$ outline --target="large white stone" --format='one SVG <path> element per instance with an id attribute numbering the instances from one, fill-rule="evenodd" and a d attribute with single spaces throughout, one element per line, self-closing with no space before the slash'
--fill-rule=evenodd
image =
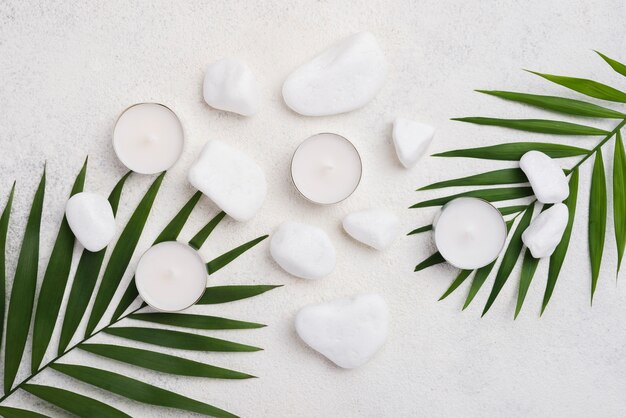
<path id="1" fill-rule="evenodd" d="M 108 200 L 99 194 L 86 192 L 82 192 L 74 195 L 69 199 L 66 205 L 66 216 L 69 226 L 76 238 L 88 251 L 95 252 L 100 251 L 108 245 L 114 236 L 116 231 L 116 224 L 112 208 Z"/>
<path id="2" fill-rule="evenodd" d="M 336 259 L 335 249 L 326 233 L 318 227 L 290 221 L 286 221 L 280 225 L 271 237 L 270 252 L 274 260 L 286 271 L 295 276 L 306 279 L 318 279 L 328 275 L 334 270 Z"/>
<path id="3" fill-rule="evenodd" d="M 552 159 L 545 154 L 538 151 L 529 151 L 522 156 L 519 163 L 520 167 L 526 175 L 530 183 L 534 193 L 538 201 L 545 204 L 561 202 L 569 196 L 569 188 L 566 177 L 561 167 Z"/>
<path id="4" fill-rule="evenodd" d="M 397 118 L 394 122 L 392 136 L 398 158 L 404 167 L 409 168 L 413 167 L 417 162 L 427 151 L 432 141 L 435 130 L 432 126 L 404 118 Z"/>
<path id="5" fill-rule="evenodd" d="M 378 250 L 384 250 L 392 244 L 400 232 L 400 223 L 398 217 L 393 213 L 389 211 L 380 209 L 371 209 L 351 213 L 343 219 L 343 226 L 346 232 L 355 239 L 365 244 Z"/>
<path id="6" fill-rule="evenodd" d="M 267 186 L 265 176 L 262 170 L 251 158 L 221 141 L 212 140 L 207 142 L 196 161 L 190 169 L 188 176 L 190 183 L 204 194 L 232 218 L 238 221 L 245 221 L 251 219 L 261 207 L 266 196 Z"/>
<path id="7" fill-rule="evenodd" d="M 531 223 L 522 235 L 522 240 L 529 250 L 534 258 L 542 258 L 551 256 L 554 251 L 561 240 L 567 225 L 569 216 L 567 206 L 561 203 L 558 203 L 539 214 Z"/>
<path id="8" fill-rule="evenodd" d="M 343 39 L 321 53 L 307 63 L 299 67 L 288 76 L 283 86 L 283 96 L 287 105 L 296 112 L 308 116 L 319 116 L 339 114 L 357 109 L 365 105 L 373 99 L 382 86 L 386 77 L 387 67 L 384 55 L 375 37 L 370 32 L 360 32 Z"/>
<path id="9" fill-rule="evenodd" d="M 205 75 L 203 89 L 204 100 L 212 107 L 222 110 L 233 112 L 245 116 L 250 116 L 256 114 L 259 108 L 260 96 L 258 84 L 252 72 L 246 64 L 236 59 L 222 59 L 210 65 L 207 69 Z"/>
<path id="10" fill-rule="evenodd" d="M 348 298 L 344 298 L 329 302 L 305 307 L 300 310 L 296 317 L 295 324 L 297 333 L 304 342 L 340 367 L 349 369 L 361 366 L 370 360 L 385 342 L 388 332 L 388 311 L 387 306 L 383 298 L 376 294 L 364 294 Z"/>

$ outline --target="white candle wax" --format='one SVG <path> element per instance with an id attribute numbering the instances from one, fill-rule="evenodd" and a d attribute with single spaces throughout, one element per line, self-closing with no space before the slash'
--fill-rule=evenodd
<path id="1" fill-rule="evenodd" d="M 362 163 L 358 152 L 352 143 L 340 135 L 329 133 L 321 133 L 308 138 L 298 147 L 293 156 L 291 166 L 292 179 L 296 187 L 302 195 L 311 201 L 321 204 L 331 204 L 340 202 L 352 194 L 360 182 L 362 170 Z"/>
<path id="2" fill-rule="evenodd" d="M 466 197 L 461 197 L 453 200 L 443 206 L 438 216 L 433 223 L 433 229 L 436 246 L 443 258 L 451 264 L 462 269 L 474 269 L 482 267 L 494 261 L 502 250 L 507 234 L 507 228 L 501 213 L 489 203 L 481 199 Z"/>
<path id="3" fill-rule="evenodd" d="M 197 302 L 204 292 L 206 287 L 207 276 L 206 265 L 196 251 L 187 245 L 174 241 L 167 241 L 155 245 L 145 252 L 138 263 L 135 275 L 136 286 L 141 297 L 149 305 L 158 310 L 169 312 L 178 311 L 186 308 Z"/>
<path id="4" fill-rule="evenodd" d="M 163 105 L 155 103 L 140 103 L 130 107 L 121 114 L 116 123 L 113 135 L 113 145 L 115 152 L 122 163 L 132 171 L 143 174 L 154 174 L 168 169 L 176 162 L 182 153 L 184 138 L 181 122 L 173 111 Z"/>

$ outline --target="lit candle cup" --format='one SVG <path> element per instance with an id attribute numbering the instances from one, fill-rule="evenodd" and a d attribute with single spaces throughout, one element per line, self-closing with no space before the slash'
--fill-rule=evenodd
<path id="1" fill-rule="evenodd" d="M 156 103 L 141 103 L 130 106 L 119 117 L 114 128 L 113 139 L 113 145 L 116 155 L 125 166 L 135 172 L 143 174 L 154 174 L 169 169 L 179 158 L 183 150 L 184 138 L 182 124 L 174 112 L 166 106 Z"/>
<path id="2" fill-rule="evenodd" d="M 159 311 L 170 312 L 180 311 L 191 306 L 197 302 L 205 291 L 207 279 L 207 272 L 205 264 L 197 252 L 188 245 L 174 241 L 166 241 L 155 245 L 144 253 L 138 263 L 135 274 L 135 281 L 138 292 L 146 303 Z"/>
<path id="3" fill-rule="evenodd" d="M 433 223 L 434 240 L 438 250 L 444 259 L 452 265 L 462 269 L 476 269 L 487 265 L 496 259 L 504 246 L 507 234 L 507 228 L 501 213 L 495 207 L 485 200 L 467 197 L 462 197 L 453 200 L 444 205 Z"/>
<path id="4" fill-rule="evenodd" d="M 303 141 L 296 150 L 291 161 L 291 177 L 296 188 L 306 199 L 319 204 L 332 204 L 340 202 L 350 196 L 356 189 L 360 181 L 362 173 L 362 163 L 359 153 L 351 142 L 342 136 L 331 133 L 321 133 L 312 136 Z"/>

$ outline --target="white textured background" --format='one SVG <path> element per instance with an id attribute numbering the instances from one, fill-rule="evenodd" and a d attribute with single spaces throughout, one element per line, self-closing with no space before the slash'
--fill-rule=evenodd
<path id="1" fill-rule="evenodd" d="M 142 252 L 193 191 L 184 178 L 186 171 L 206 139 L 218 138 L 254 156 L 267 174 L 270 189 L 263 210 L 249 223 L 223 222 L 202 252 L 207 259 L 276 227 L 285 218 L 319 225 L 329 233 L 338 251 L 338 266 L 331 276 L 314 283 L 287 276 L 269 258 L 267 241 L 210 279 L 212 283 L 275 283 L 287 286 L 251 300 L 205 308 L 206 312 L 269 324 L 262 330 L 206 333 L 265 347 L 265 352 L 246 354 L 183 353 L 188 357 L 257 374 L 261 379 L 234 382 L 174 377 L 136 369 L 75 351 L 64 361 L 103 366 L 141 378 L 245 416 L 278 417 L 623 416 L 626 405 L 626 334 L 624 327 L 626 288 L 615 280 L 615 254 L 612 229 L 607 232 L 608 244 L 593 308 L 589 307 L 589 266 L 587 252 L 586 223 L 589 165 L 583 168 L 579 209 L 570 251 L 549 308 L 541 320 L 538 316 L 547 267 L 541 263 L 520 319 L 512 321 L 518 277 L 508 283 L 486 318 L 479 317 L 492 282 L 487 282 L 468 311 L 459 312 L 468 287 L 464 286 L 444 302 L 436 302 L 454 276 L 454 270 L 442 265 L 415 275 L 414 264 L 434 250 L 428 236 L 401 237 L 393 248 L 381 254 L 354 242 L 341 231 L 340 220 L 350 211 L 376 205 L 392 209 L 401 216 L 404 232 L 431 221 L 433 210 L 407 211 L 407 206 L 434 194 L 412 192 L 418 185 L 507 164 L 426 158 L 414 170 L 406 171 L 397 163 L 390 140 L 390 123 L 397 114 L 431 123 L 438 128 L 433 151 L 480 145 L 536 136 L 451 122 L 449 117 L 473 115 L 523 117 L 540 113 L 471 92 L 475 87 L 576 95 L 524 72 L 521 68 L 593 78 L 625 89 L 626 80 L 613 72 L 590 49 L 596 49 L 626 61 L 623 0 L 506 1 L 344 1 L 265 2 L 259 1 L 34 2 L 0 1 L 0 202 L 3 206 L 13 179 L 18 185 L 11 233 L 9 277 L 12 273 L 27 209 L 44 162 L 48 161 L 48 185 L 43 223 L 42 261 L 48 257 L 71 183 L 86 154 L 91 156 L 86 189 L 107 194 L 124 169 L 115 158 L 110 142 L 114 121 L 121 110 L 134 102 L 159 101 L 173 108 L 183 120 L 187 141 L 183 157 L 167 176 L 137 252 Z M 372 30 L 385 50 L 391 67 L 387 83 L 375 100 L 361 110 L 335 117 L 309 118 L 296 115 L 284 106 L 280 93 L 282 81 L 292 69 L 332 42 L 358 30 Z M 300 342 L 293 329 L 293 317 L 301 306 L 359 292 L 380 292 L 389 303 L 392 321 L 388 342 L 371 363 L 354 371 L 340 370 Z M 331 207 L 314 207 L 296 194 L 289 181 L 288 166 L 292 151 L 301 140 L 319 131 L 335 131 L 353 140 L 362 154 L 365 170 L 361 186 L 347 202 Z M 200 96 L 203 70 L 208 63 L 230 55 L 247 61 L 261 82 L 263 101 L 260 113 L 249 119 L 210 109 Z M 113 396 L 50 371 L 35 381 L 62 384 L 108 402 L 136 416 L 178 416 L 178 412 L 149 407 Z M 152 178 L 136 175 L 128 181 L 120 209 L 120 222 L 126 220 Z M 181 237 L 188 238 L 218 209 L 203 199 Z M 57 415 L 63 413 L 19 391 L 9 402 Z M 594 138 L 571 140 L 590 147 Z"/>

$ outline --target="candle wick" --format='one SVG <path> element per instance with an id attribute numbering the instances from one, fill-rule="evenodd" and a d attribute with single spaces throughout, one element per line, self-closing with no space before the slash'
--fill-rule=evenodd
<path id="1" fill-rule="evenodd" d="M 322 165 L 325 171 L 333 171 L 335 168 L 334 164 L 328 161 L 325 161 Z"/>
<path id="2" fill-rule="evenodd" d="M 146 144 L 154 144 L 156 141 L 157 143 L 157 138 L 153 135 L 146 135 L 143 139 L 143 143 Z"/>

